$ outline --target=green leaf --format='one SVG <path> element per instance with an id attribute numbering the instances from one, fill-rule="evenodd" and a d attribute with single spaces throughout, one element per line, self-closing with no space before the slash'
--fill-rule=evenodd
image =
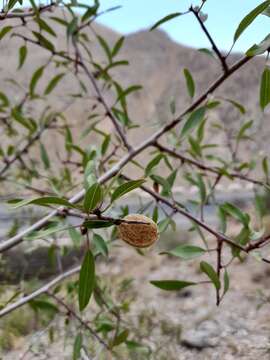
<path id="1" fill-rule="evenodd" d="M 159 234 L 165 232 L 168 227 L 170 223 L 171 219 L 167 217 L 165 219 L 161 220 L 158 224 L 158 230 Z"/>
<path id="2" fill-rule="evenodd" d="M 5 35 L 12 30 L 12 26 L 6 26 L 2 28 L 0 32 L 0 39 L 1 41 L 3 37 L 4 38 Z"/>
<path id="3" fill-rule="evenodd" d="M 112 58 L 111 51 L 109 46 L 104 38 L 98 35 L 97 34 L 97 38 L 107 57 L 109 62 L 111 62 Z"/>
<path id="4" fill-rule="evenodd" d="M 80 352 L 82 345 L 83 337 L 82 339 L 82 334 L 80 333 L 78 333 L 75 339 L 73 347 L 73 358 L 71 359 L 75 360 L 79 360 L 80 358 Z"/>
<path id="5" fill-rule="evenodd" d="M 53 44 L 46 38 L 41 34 L 35 31 L 32 31 L 33 35 L 35 36 L 39 43 L 43 48 L 45 48 L 53 53 L 55 52 L 55 49 Z"/>
<path id="6" fill-rule="evenodd" d="M 7 5 L 8 10 L 10 10 L 15 6 L 18 1 L 19 3 L 19 0 L 9 0 L 8 3 L 8 7 Z"/>
<path id="7" fill-rule="evenodd" d="M 230 103 L 235 107 L 238 109 L 241 114 L 245 114 L 246 112 L 245 108 L 244 107 L 244 106 L 237 102 L 233 100 L 227 99 L 225 99 L 226 101 Z"/>
<path id="8" fill-rule="evenodd" d="M 173 19 L 182 15 L 182 13 L 178 12 L 177 13 L 173 13 L 166 16 L 161 19 L 153 25 L 150 29 L 150 31 L 154 30 L 155 29 L 161 25 L 162 24 Z"/>
<path id="9" fill-rule="evenodd" d="M 248 214 L 243 212 L 237 207 L 234 205 L 230 203 L 224 203 L 221 207 L 222 210 L 226 213 L 242 223 L 244 226 L 248 227 L 250 219 Z"/>
<path id="10" fill-rule="evenodd" d="M 123 36 L 119 38 L 115 44 L 112 50 L 111 55 L 113 57 L 115 57 L 118 53 L 122 46 L 124 42 L 125 38 L 124 36 Z"/>
<path id="11" fill-rule="evenodd" d="M 40 152 L 42 161 L 45 169 L 49 169 L 50 167 L 50 162 L 46 149 L 42 143 L 40 143 Z"/>
<path id="12" fill-rule="evenodd" d="M 84 199 L 84 210 L 88 213 L 93 210 L 97 208 L 100 204 L 103 198 L 103 192 L 101 187 L 100 184 L 96 183 L 95 183 L 87 190 Z"/>
<path id="13" fill-rule="evenodd" d="M 257 45 L 258 44 L 254 44 L 251 48 L 247 50 L 246 55 L 249 56 L 255 56 L 260 55 L 267 51 L 270 47 L 270 34 L 268 34 L 264 39 L 264 40 Z"/>
<path id="14" fill-rule="evenodd" d="M 96 250 L 104 256 L 107 257 L 108 255 L 108 247 L 104 239 L 98 234 L 94 234 L 93 237 L 93 242 L 95 246 Z"/>
<path id="15" fill-rule="evenodd" d="M 192 282 L 185 281 L 171 280 L 158 280 L 156 281 L 150 281 L 151 284 L 163 290 L 170 291 L 177 291 L 182 289 L 186 287 L 196 285 L 196 283 Z"/>
<path id="16" fill-rule="evenodd" d="M 246 136 L 245 132 L 252 127 L 253 123 L 253 120 L 252 120 L 245 122 L 241 127 L 239 130 L 239 131 L 237 135 L 237 140 L 239 141 L 241 139 L 246 138 Z"/>
<path id="17" fill-rule="evenodd" d="M 187 68 L 186 68 L 183 70 L 186 82 L 186 87 L 187 85 L 188 92 L 191 98 L 193 98 L 195 94 L 195 84 L 193 78 L 191 74 Z"/>
<path id="18" fill-rule="evenodd" d="M 79 306 L 80 311 L 83 311 L 85 309 L 89 302 L 95 285 L 95 260 L 93 255 L 91 251 L 87 249 L 81 268 L 79 278 L 79 288 L 78 292 Z"/>
<path id="19" fill-rule="evenodd" d="M 196 246 L 188 245 L 180 245 L 175 248 L 174 249 L 167 252 L 163 252 L 160 254 L 166 254 L 175 256 L 183 259 L 186 260 L 194 259 L 195 258 L 204 255 L 206 251 L 202 248 Z"/>
<path id="20" fill-rule="evenodd" d="M 40 27 L 40 29 L 45 31 L 51 35 L 56 37 L 56 33 L 55 32 L 41 17 L 37 17 L 36 20 L 38 24 Z"/>
<path id="21" fill-rule="evenodd" d="M 260 95 L 260 106 L 263 111 L 270 102 L 270 68 L 268 67 L 267 66 L 264 70 L 264 71 L 261 78 Z"/>
<path id="22" fill-rule="evenodd" d="M 120 101 L 123 107 L 126 107 L 126 97 L 130 94 L 134 92 L 138 91 L 142 89 L 142 86 L 140 85 L 133 85 L 124 90 L 121 90 L 116 101 L 116 103 Z"/>
<path id="23" fill-rule="evenodd" d="M 129 331 L 130 330 L 126 329 L 124 330 L 119 334 L 115 337 L 113 342 L 112 347 L 118 346 L 119 345 L 126 341 L 129 335 Z"/>
<path id="24" fill-rule="evenodd" d="M 211 265 L 204 261 L 203 260 L 200 264 L 200 267 L 201 271 L 205 273 L 209 278 L 216 288 L 218 291 L 221 287 L 220 281 L 217 274 L 213 267 Z"/>
<path id="25" fill-rule="evenodd" d="M 61 73 L 52 78 L 50 82 L 48 84 L 44 92 L 44 95 L 46 95 L 50 94 L 61 80 L 65 75 L 65 73 Z"/>
<path id="26" fill-rule="evenodd" d="M 24 206 L 32 204 L 33 205 L 47 206 L 54 205 L 60 205 L 65 206 L 71 208 L 75 208 L 77 207 L 69 202 L 69 201 L 62 198 L 51 196 L 43 196 L 45 197 L 31 199 L 29 200 L 23 200 L 15 203 L 15 205 L 13 205 L 13 209 L 16 209 L 21 207 Z"/>
<path id="27" fill-rule="evenodd" d="M 93 16 L 96 15 L 97 9 L 98 9 L 98 5 L 94 5 L 96 6 L 89 7 L 82 17 L 81 21 L 84 22 L 88 20 Z"/>
<path id="28" fill-rule="evenodd" d="M 35 311 L 40 310 L 43 312 L 45 311 L 55 313 L 59 311 L 57 307 L 58 306 L 56 306 L 50 302 L 45 300 L 40 300 L 34 299 L 30 301 L 29 304 Z"/>
<path id="29" fill-rule="evenodd" d="M 224 284 L 223 297 L 229 289 L 230 285 L 230 281 L 229 276 L 226 268 L 224 274 L 224 280 L 223 278 Z"/>
<path id="30" fill-rule="evenodd" d="M 4 93 L 0 91 L 0 100 L 1 102 L 0 107 L 8 107 L 9 105 L 9 100 L 8 98 Z"/>
<path id="31" fill-rule="evenodd" d="M 238 245 L 244 246 L 249 242 L 251 233 L 249 228 L 244 226 L 239 233 L 235 238 L 235 243 L 240 244 Z M 232 247 L 232 255 L 238 257 L 241 251 L 240 249 L 233 246 Z"/>
<path id="32" fill-rule="evenodd" d="M 48 225 L 48 228 L 38 231 L 34 231 L 28 234 L 25 238 L 25 239 L 30 240 L 42 239 L 43 238 L 45 239 L 54 234 L 62 231 L 66 231 L 68 227 L 57 224 L 59 223 L 53 224 L 55 223 Z"/>
<path id="33" fill-rule="evenodd" d="M 259 15 L 270 5 L 270 0 L 266 0 L 268 1 L 265 1 L 259 5 L 254 9 L 246 16 L 244 18 L 240 23 L 234 35 L 234 42 L 236 42 L 236 41 L 245 30 L 256 18 Z"/>
<path id="34" fill-rule="evenodd" d="M 35 91 L 35 89 L 39 80 L 42 76 L 44 71 L 44 66 L 41 66 L 34 72 L 30 82 L 29 89 L 30 87 L 30 94 L 33 98 Z"/>
<path id="35" fill-rule="evenodd" d="M 111 202 L 112 202 L 126 194 L 141 186 L 145 181 L 144 179 L 141 179 L 137 180 L 132 180 L 120 185 L 120 186 L 115 189 L 111 197 Z"/>
<path id="36" fill-rule="evenodd" d="M 150 175 L 151 174 L 153 169 L 158 165 L 163 158 L 164 156 L 163 154 L 159 154 L 151 160 L 148 164 L 145 169 L 145 175 L 146 177 Z"/>
<path id="37" fill-rule="evenodd" d="M 205 107 L 201 107 L 199 108 L 193 112 L 191 114 L 185 123 L 182 129 L 181 133 L 181 137 L 185 136 L 186 135 L 193 129 L 201 123 L 201 121 L 203 121 L 205 115 L 206 109 Z"/>
<path id="38" fill-rule="evenodd" d="M 104 156 L 107 150 L 110 143 L 111 137 L 110 135 L 106 135 L 104 138 L 104 140 L 101 146 L 101 154 Z"/>
<path id="39" fill-rule="evenodd" d="M 93 229 L 104 228 L 109 227 L 115 224 L 114 221 L 98 220 L 88 220 L 83 223 L 83 227 L 84 226 L 89 229 Z"/>
<path id="40" fill-rule="evenodd" d="M 33 127 L 32 123 L 26 118 L 24 117 L 17 107 L 14 107 L 11 112 L 13 118 L 20 124 L 31 132 L 35 130 Z"/>
<path id="41" fill-rule="evenodd" d="M 266 178 L 267 180 L 269 176 L 269 174 L 268 158 L 267 157 L 264 157 L 262 161 L 262 166 L 264 174 Z"/>
<path id="42" fill-rule="evenodd" d="M 28 46 L 24 45 L 20 47 L 19 52 L 19 60 L 18 69 L 20 69 L 23 65 L 26 59 L 27 55 L 27 47 Z"/>

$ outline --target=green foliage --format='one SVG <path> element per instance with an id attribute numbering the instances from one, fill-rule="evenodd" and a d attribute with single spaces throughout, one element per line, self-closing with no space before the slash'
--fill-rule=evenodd
<path id="1" fill-rule="evenodd" d="M 152 26 L 150 30 L 154 30 L 155 29 L 164 23 L 169 21 L 173 19 L 182 15 L 182 13 L 176 12 L 178 13 L 173 13 L 166 16 L 161 19 Z"/>
<path id="2" fill-rule="evenodd" d="M 92 25 L 102 14 L 112 12 L 119 7 L 102 10 L 100 2 L 60 1 L 47 8 L 30 1 L 31 9 L 22 15 L 22 1 L 9 0 L 3 10 L 0 38 L 4 45 L 16 40 L 17 58 L 13 73 L 9 79 L 4 78 L 0 96 L 1 137 L 0 156 L 1 160 L 0 177 L 3 194 L 12 194 L 11 205 L 17 218 L 11 222 L 6 241 L 1 242 L 0 249 L 10 248 L 24 241 L 28 253 L 44 240 L 48 246 L 48 256 L 57 273 L 56 278 L 46 287 L 47 278 L 27 292 L 22 274 L 22 284 L 1 302 L 0 312 L 20 300 L 23 293 L 30 293 L 29 308 L 32 319 L 15 319 L 10 327 L 6 321 L 7 331 L 1 330 L 1 343 L 4 348 L 12 346 L 13 334 L 26 335 L 33 327 L 33 319 L 40 318 L 45 325 L 56 316 L 62 318 L 66 338 L 72 337 L 73 359 L 80 359 L 82 351 L 89 352 L 89 357 L 105 356 L 104 345 L 119 359 L 150 359 L 164 353 L 166 358 L 173 358 L 166 347 L 156 351 L 151 333 L 158 327 L 169 344 L 175 335 L 178 345 L 181 323 L 174 328 L 168 319 L 161 321 L 156 312 L 136 310 L 136 320 L 131 305 L 137 295 L 143 304 L 143 293 L 131 281 L 137 277 L 137 257 L 147 263 L 159 253 L 165 255 L 166 266 L 185 266 L 184 262 L 191 261 L 201 269 L 187 280 L 184 272 L 180 280 L 169 277 L 150 281 L 156 288 L 167 291 L 179 291 L 191 286 L 213 284 L 218 305 L 230 288 L 231 261 L 241 263 L 250 252 L 259 261 L 270 262 L 259 250 L 266 245 L 269 188 L 269 169 L 268 158 L 261 150 L 256 131 L 264 126 L 265 114 L 249 119 L 250 108 L 248 103 L 233 98 L 232 93 L 220 96 L 219 87 L 253 57 L 269 52 L 270 34 L 247 50 L 245 57 L 234 65 L 211 41 L 211 49 L 198 50 L 218 62 L 222 71 L 207 91 L 199 92 L 202 84 L 196 85 L 191 71 L 185 66 L 183 74 L 189 99 L 184 107 L 176 94 L 169 94 L 165 110 L 169 117 L 163 119 L 162 108 L 148 118 L 138 119 L 135 111 L 146 92 L 141 84 L 131 82 L 132 62 L 121 57 L 130 47 L 125 45 L 125 37 L 121 36 L 112 41 Z M 126 245 L 118 241 L 118 226 L 128 213 L 136 213 L 151 217 L 157 226 L 160 241 L 149 250 L 135 249 L 127 268 L 120 249 Z M 228 202 L 221 197 L 218 188 L 225 189 L 235 182 L 253 185 L 247 191 L 253 198 L 248 208 L 233 199 Z M 198 20 L 208 38 L 206 18 L 202 12 L 203 5 L 167 15 L 155 23 L 150 30 L 156 29 L 169 21 L 188 14 Z M 241 21 L 234 35 L 234 44 L 260 14 L 269 16 L 270 1 L 263 1 Z M 261 76 L 259 102 L 262 111 L 267 110 L 270 102 L 270 71 L 266 61 Z M 81 265 L 70 270 L 62 259 L 69 255 L 73 260 L 73 252 L 66 246 L 67 236 L 73 245 Z M 42 55 L 38 64 L 31 62 L 40 49 Z M 124 272 L 134 274 L 131 280 L 121 278 Z M 5 22 L 10 17 L 21 17 L 17 23 Z M 42 207 L 45 217 L 39 221 L 38 206 Z M 115 262 L 120 269 L 116 276 L 112 270 Z M 60 6 L 65 16 L 52 12 Z M 111 273 L 107 280 L 103 272 L 104 267 Z M 49 337 L 54 339 L 54 328 L 50 326 Z M 182 224 L 184 218 L 190 223 L 188 230 Z M 128 229 L 137 236 L 136 225 Z M 201 260 L 212 254 L 210 263 Z M 96 265 L 101 267 L 100 276 L 96 275 Z M 20 73 L 25 75 L 25 83 L 20 82 Z M 39 285 L 43 290 L 41 296 L 37 296 Z M 100 343 L 101 353 L 97 352 L 96 342 Z M 76 110 L 86 103 L 79 115 Z M 224 253 L 231 257 L 226 264 Z M 143 132 L 146 120 L 150 126 Z M 196 63 L 187 65 L 196 70 Z M 140 132 L 133 138 L 133 129 Z M 86 311 L 91 299 L 91 310 Z M 182 113 L 177 113 L 180 104 Z M 250 144 L 256 145 L 255 152 Z M 147 271 L 154 269 L 150 264 Z"/>
<path id="3" fill-rule="evenodd" d="M 80 272 L 79 281 L 79 287 L 78 294 L 79 308 L 81 312 L 85 309 L 89 302 L 95 285 L 95 260 L 93 255 L 91 251 L 87 250 L 84 257 L 81 268 Z"/>

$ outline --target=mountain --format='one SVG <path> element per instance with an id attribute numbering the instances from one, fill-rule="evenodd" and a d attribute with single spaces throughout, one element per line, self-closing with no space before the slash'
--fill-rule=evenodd
<path id="1" fill-rule="evenodd" d="M 157 30 L 151 32 L 144 30 L 126 36 L 124 44 L 118 59 L 124 59 L 129 61 L 129 66 L 118 67 L 112 73 L 124 87 L 136 84 L 142 85 L 143 89 L 129 96 L 129 106 L 130 118 L 136 123 L 142 125 L 142 128 L 132 130 L 130 140 L 133 144 L 143 140 L 161 124 L 167 123 L 172 117 L 170 110 L 170 104 L 174 99 L 176 108 L 176 114 L 183 110 L 190 103 L 182 70 L 187 67 L 192 74 L 196 84 L 196 95 L 200 94 L 218 77 L 221 71 L 218 61 L 205 53 L 178 44 L 171 40 L 163 31 Z M 229 134 L 245 120 L 254 119 L 256 130 L 256 143 L 249 142 L 240 149 L 241 157 L 248 158 L 246 149 L 257 151 L 262 150 L 269 151 L 268 139 L 270 131 L 269 121 L 269 113 L 262 115 L 258 107 L 260 77 L 266 60 L 261 57 L 253 60 L 227 80 L 214 95 L 215 97 L 233 99 L 245 105 L 247 111 L 244 116 L 231 104 L 227 102 L 220 109 L 211 111 L 209 125 L 211 121 L 220 120 L 227 132 L 219 135 L 213 127 L 207 126 L 209 140 L 215 139 L 218 144 L 227 143 Z M 28 48 L 28 58 L 21 71 L 16 70 L 18 63 L 18 48 L 24 44 L 23 40 L 6 36 L 0 43 L 1 56 L 0 61 L 0 68 L 1 90 L 7 92 L 13 101 L 19 101 L 23 95 L 19 88 L 28 88 L 33 70 L 49 61 L 47 52 L 33 45 Z M 77 99 L 65 112 L 67 117 L 73 124 L 73 134 L 75 138 L 81 129 L 86 128 L 89 122 L 88 117 L 92 111 L 91 107 L 93 103 L 91 98 L 87 100 Z M 70 68 L 70 73 L 64 79 L 60 86 L 49 96 L 50 104 L 53 108 L 62 110 L 72 100 L 67 98 L 67 94 L 78 94 L 79 86 Z M 84 30 L 90 41 L 90 48 L 94 58 L 104 62 L 104 52 L 96 40 L 95 33 L 100 34 L 112 46 L 121 35 L 96 23 L 92 28 Z M 58 10 L 55 14 L 46 14 L 47 21 L 57 34 L 57 39 L 49 35 L 57 50 L 70 49 L 71 45 L 65 43 L 65 28 L 49 18 L 56 15 L 64 18 L 68 15 Z M 38 84 L 38 92 L 42 92 L 53 75 L 60 72 L 55 66 L 49 66 Z M 35 100 L 28 109 L 37 114 L 41 112 L 44 107 L 44 100 Z M 232 54 L 230 58 L 230 64 L 240 58 L 241 54 Z M 110 103 L 115 99 L 110 92 L 106 92 L 106 99 Z M 53 137 L 47 135 L 46 142 L 55 146 L 55 141 Z M 107 131 L 111 131 L 111 125 L 106 121 L 102 126 Z M 6 78 L 15 78 L 19 86 L 10 83 Z M 87 87 L 91 86 L 85 76 L 80 76 Z M 25 34 L 25 29 L 20 28 L 20 34 Z M 15 25 L 17 21 L 10 21 L 11 26 Z M 225 151 L 217 149 L 217 153 Z M 141 157 L 144 163 L 146 159 Z"/>

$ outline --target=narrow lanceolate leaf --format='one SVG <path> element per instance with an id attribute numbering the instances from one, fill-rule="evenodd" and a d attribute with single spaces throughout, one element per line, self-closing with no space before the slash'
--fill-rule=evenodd
<path id="1" fill-rule="evenodd" d="M 200 264 L 200 267 L 201 271 L 205 273 L 209 278 L 216 288 L 218 290 L 221 288 L 221 284 L 218 276 L 216 272 L 212 266 L 206 262 L 204 261 L 203 260 Z"/>
<path id="2" fill-rule="evenodd" d="M 256 18 L 259 15 L 264 11 L 266 10 L 266 9 L 270 4 L 270 0 L 266 1 L 265 1 L 259 5 L 248 14 L 240 23 L 235 33 L 234 38 L 234 42 L 236 42 L 236 41 L 245 30 Z"/>
<path id="3" fill-rule="evenodd" d="M 246 111 L 243 105 L 233 100 L 229 99 L 224 99 L 233 105 L 234 107 L 238 109 L 241 114 L 245 114 L 246 112 Z"/>
<path id="4" fill-rule="evenodd" d="M 93 237 L 93 242 L 98 253 L 99 253 L 106 257 L 108 256 L 108 248 L 107 244 L 103 238 L 98 234 L 94 234 Z"/>
<path id="5" fill-rule="evenodd" d="M 25 62 L 27 55 L 27 47 L 24 45 L 20 47 L 19 52 L 19 60 L 18 69 L 20 69 L 23 65 Z"/>
<path id="6" fill-rule="evenodd" d="M 151 160 L 147 165 L 145 171 L 145 176 L 149 176 L 152 172 L 152 171 L 160 162 L 163 158 L 164 157 L 163 154 L 159 154 Z"/>
<path id="7" fill-rule="evenodd" d="M 180 245 L 175 248 L 174 249 L 167 252 L 163 252 L 162 254 L 166 254 L 175 256 L 185 260 L 188 260 L 204 255 L 205 251 L 204 249 L 196 246 L 188 245 Z"/>
<path id="8" fill-rule="evenodd" d="M 203 121 L 205 114 L 206 110 L 205 107 L 201 107 L 199 108 L 193 112 L 191 114 L 184 125 L 181 132 L 181 136 L 185 136 Z"/>
<path id="9" fill-rule="evenodd" d="M 186 82 L 186 87 L 187 85 L 188 92 L 191 98 L 193 98 L 195 94 L 195 84 L 192 76 L 188 69 L 184 68 L 186 69 L 183 70 Z"/>
<path id="10" fill-rule="evenodd" d="M 226 269 L 225 268 L 224 277 L 224 287 L 223 294 L 224 296 L 229 289 L 230 285 L 230 281 L 228 273 Z"/>
<path id="11" fill-rule="evenodd" d="M 42 143 L 40 143 L 40 153 L 43 164 L 45 169 L 49 169 L 50 167 L 50 162 L 46 149 Z"/>
<path id="12" fill-rule="evenodd" d="M 264 71 L 261 78 L 260 95 L 260 106 L 263 111 L 270 102 L 270 68 L 268 67 L 267 66 L 264 70 Z"/>
<path id="13" fill-rule="evenodd" d="M 64 77 L 65 73 L 61 73 L 52 78 L 50 82 L 48 84 L 44 92 L 44 95 L 48 95 L 49 94 L 54 90 L 57 85 L 61 80 Z"/>
<path id="14" fill-rule="evenodd" d="M 30 95 L 33 96 L 35 92 L 35 89 L 40 78 L 42 77 L 44 69 L 44 66 L 42 66 L 38 68 L 34 73 L 30 82 L 30 87 L 29 85 L 30 91 Z"/>
<path id="15" fill-rule="evenodd" d="M 115 224 L 115 222 L 114 221 L 98 220 L 88 220 L 83 223 L 83 226 L 89 229 L 91 229 L 104 228 L 109 227 Z"/>
<path id="16" fill-rule="evenodd" d="M 132 180 L 125 183 L 116 188 L 111 197 L 111 200 L 112 202 L 135 189 L 141 186 L 145 181 L 144 179 L 140 179 L 138 180 Z"/>
<path id="17" fill-rule="evenodd" d="M 185 281 L 171 280 L 158 280 L 156 281 L 150 281 L 151 284 L 163 290 L 170 291 L 177 291 L 182 289 L 186 287 L 196 285 L 196 283 L 192 282 Z"/>
<path id="18" fill-rule="evenodd" d="M 177 13 L 173 13 L 166 16 L 161 19 L 152 26 L 150 30 L 151 31 L 155 29 L 164 23 L 169 21 L 173 19 L 182 15 L 182 13 L 178 12 Z"/>
<path id="19" fill-rule="evenodd" d="M 116 336 L 113 341 L 112 346 L 113 347 L 117 346 L 121 344 L 126 341 L 129 335 L 129 330 L 127 329 L 125 329 Z"/>
<path id="20" fill-rule="evenodd" d="M 224 203 L 221 207 L 221 208 L 226 214 L 231 216 L 242 223 L 244 226 L 248 227 L 250 219 L 249 215 L 247 213 L 243 212 L 237 207 L 234 205 L 230 203 Z"/>
<path id="21" fill-rule="evenodd" d="M 47 206 L 54 205 L 60 205 L 65 206 L 71 208 L 75 208 L 77 207 L 69 202 L 69 201 L 62 198 L 51 196 L 44 196 L 46 197 L 37 198 L 26 200 L 19 201 L 17 202 L 13 205 L 13 209 L 16 209 L 20 207 L 32 204 L 33 205 Z M 15 203 L 10 201 L 9 201 L 9 203 Z"/>
<path id="22" fill-rule="evenodd" d="M 125 38 L 124 36 L 123 36 L 119 38 L 115 44 L 112 50 L 111 55 L 113 57 L 117 55 L 122 46 L 124 42 Z"/>
<path id="23" fill-rule="evenodd" d="M 97 208 L 100 204 L 103 198 L 103 192 L 101 187 L 100 184 L 96 183 L 92 185 L 86 192 L 84 200 L 84 208 L 86 212 L 89 212 Z"/>
<path id="24" fill-rule="evenodd" d="M 269 49 L 270 45 L 270 34 L 268 34 L 264 39 L 263 41 L 258 44 L 253 45 L 246 53 L 247 56 L 253 56 L 260 55 L 267 51 Z"/>
<path id="25" fill-rule="evenodd" d="M 81 312 L 85 309 L 89 302 L 95 285 L 95 262 L 94 257 L 91 251 L 89 250 L 88 250 L 85 255 L 81 268 L 79 278 L 79 289 L 78 293 L 79 301 L 79 308 Z"/>
<path id="26" fill-rule="evenodd" d="M 41 34 L 37 32 L 33 31 L 32 32 L 34 36 L 35 36 L 39 43 L 43 48 L 45 48 L 53 53 L 55 50 L 54 45 L 46 38 Z"/>
<path id="27" fill-rule="evenodd" d="M 83 341 L 82 334 L 80 333 L 78 333 L 75 339 L 73 349 L 73 358 L 71 359 L 75 360 L 79 360 L 80 358 L 80 352 L 82 345 L 82 339 Z"/>
<path id="28" fill-rule="evenodd" d="M 18 1 L 19 3 L 19 0 L 9 0 L 8 3 L 7 7 L 8 9 L 9 10 L 10 10 L 15 6 Z"/>
<path id="29" fill-rule="evenodd" d="M 12 26 L 6 26 L 2 28 L 0 32 L 0 41 L 3 37 L 4 38 L 5 35 L 12 30 Z"/>

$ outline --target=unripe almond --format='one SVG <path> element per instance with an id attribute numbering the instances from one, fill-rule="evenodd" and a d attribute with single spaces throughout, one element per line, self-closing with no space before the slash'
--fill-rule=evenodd
<path id="1" fill-rule="evenodd" d="M 119 236 L 122 240 L 126 242 L 132 246 L 140 248 L 148 247 L 157 241 L 158 237 L 158 229 L 156 223 L 151 219 L 143 215 L 139 214 L 130 214 L 125 216 L 123 220 L 130 221 L 134 221 L 139 223 L 127 223 L 123 222 L 118 226 L 118 230 Z"/>

